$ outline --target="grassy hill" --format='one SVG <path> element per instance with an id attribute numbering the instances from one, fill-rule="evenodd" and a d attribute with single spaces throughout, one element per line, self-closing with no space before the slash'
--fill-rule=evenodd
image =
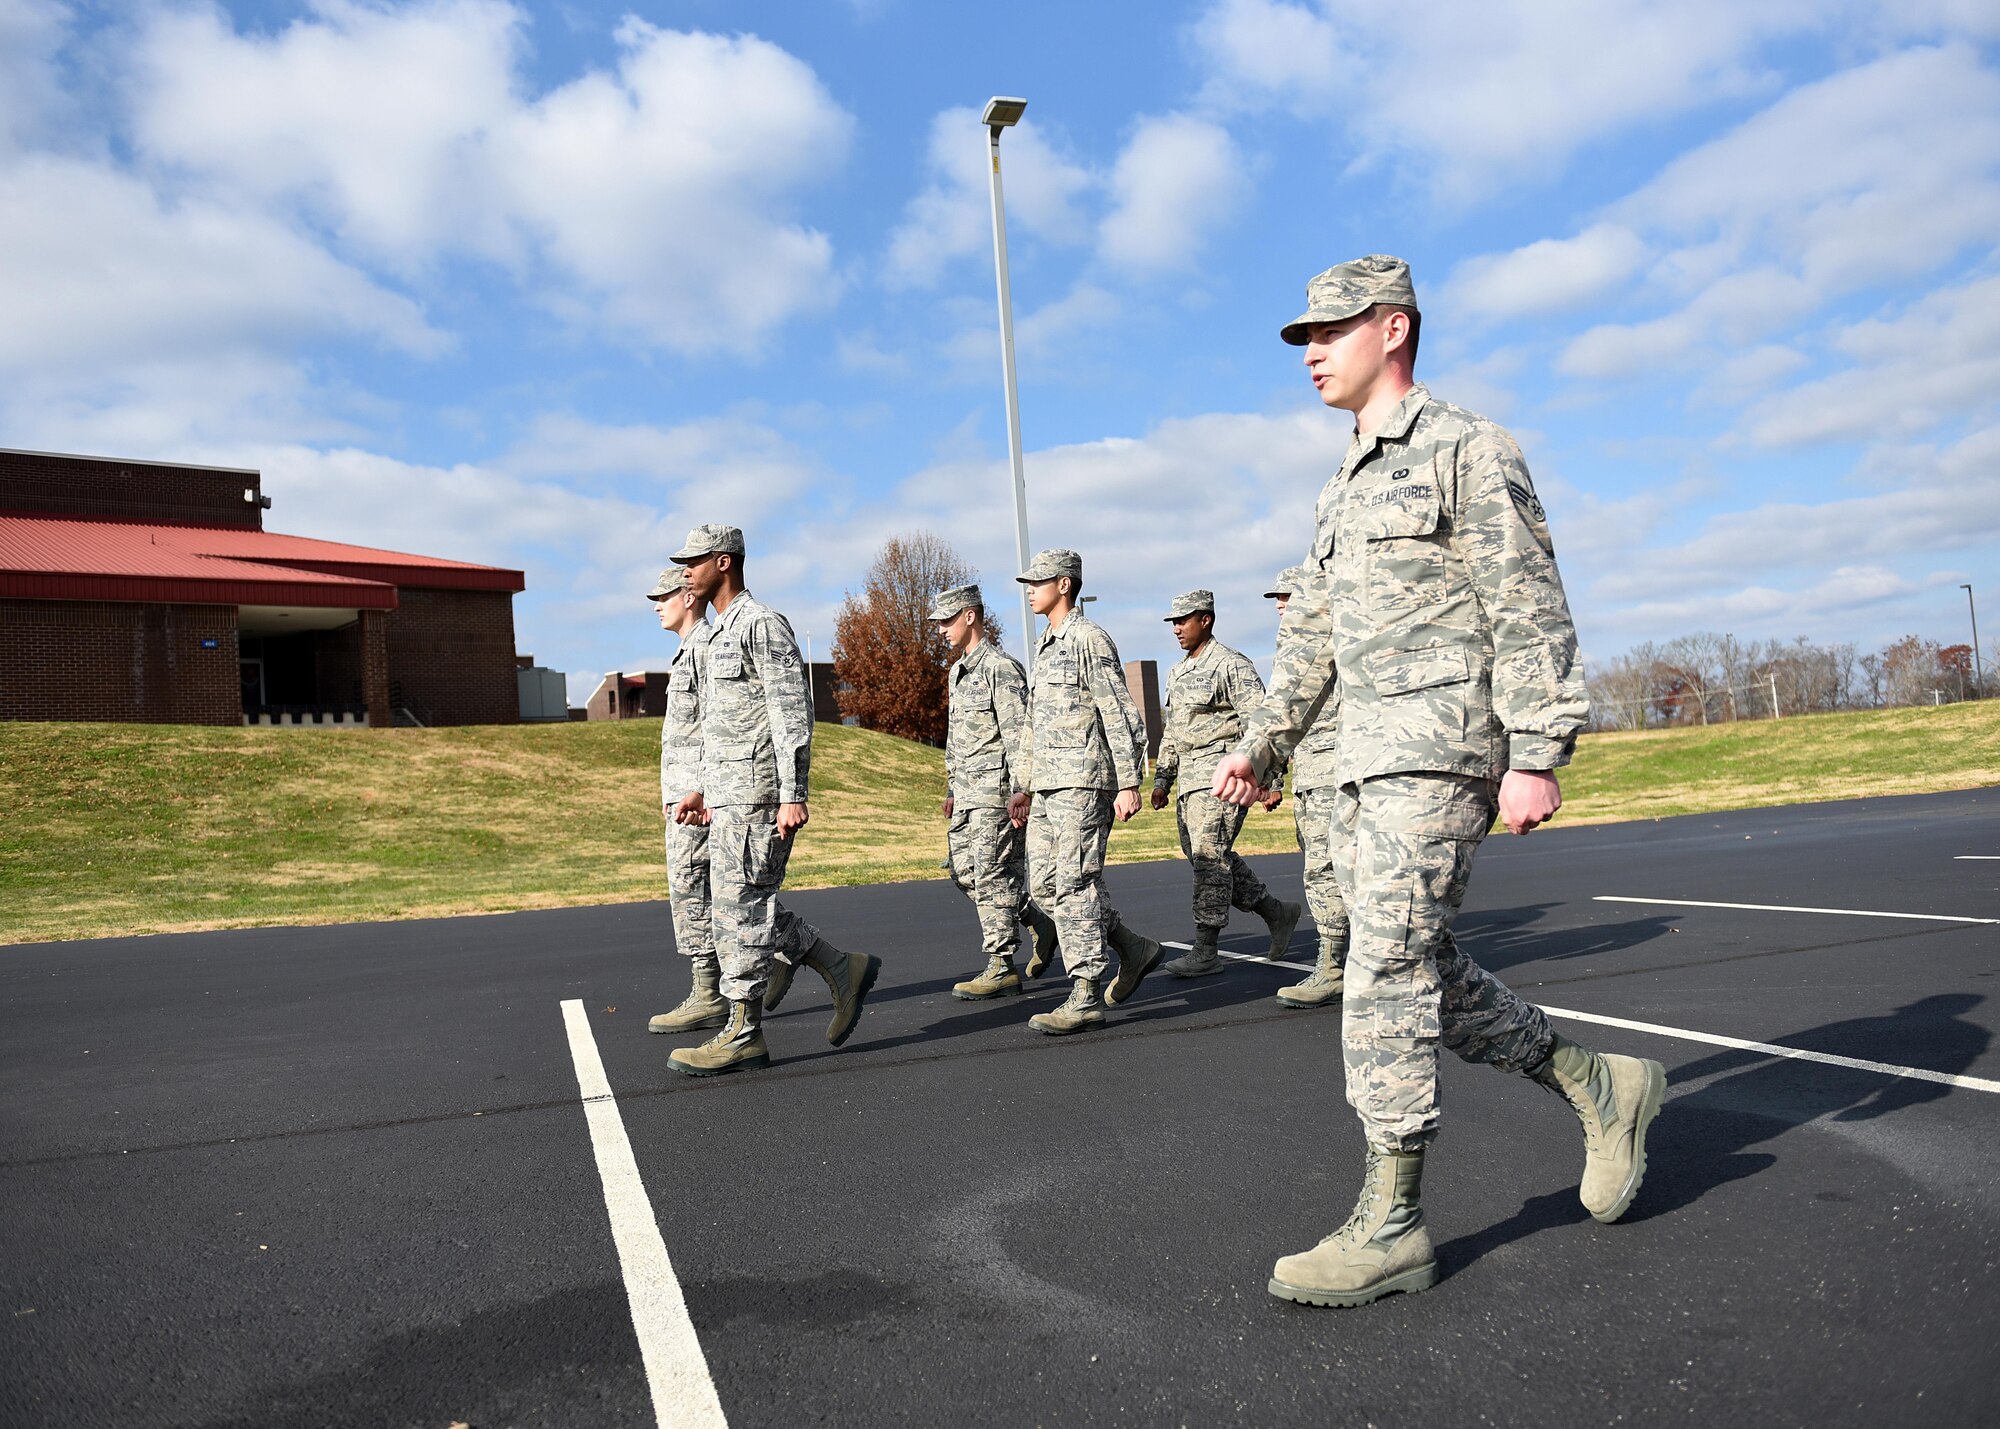
<path id="1" fill-rule="evenodd" d="M 464 729 L 327 732 L 133 725 L 0 724 L 0 776 L 8 815 L 0 827 L 0 942 L 251 925 L 355 921 L 664 897 L 655 724 L 637 721 Z M 1565 780 L 1564 823 L 1609 821 L 1716 809 L 2000 784 L 2000 702 L 1586 737 Z M 941 876 L 941 752 L 863 731 L 821 724 L 816 737 L 812 818 L 791 864 L 794 887 Z M 1112 836 L 1115 862 L 1178 856 L 1171 811 L 1147 812 Z M 1289 805 L 1250 815 L 1240 847 L 1248 853 L 1295 849 Z"/>

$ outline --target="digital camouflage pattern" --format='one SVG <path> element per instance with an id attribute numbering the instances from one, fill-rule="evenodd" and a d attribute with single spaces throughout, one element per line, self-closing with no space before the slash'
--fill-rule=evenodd
<path id="1" fill-rule="evenodd" d="M 669 811 L 684 795 L 700 787 L 702 740 L 700 692 L 702 666 L 713 631 L 704 621 L 696 623 L 681 642 L 670 671 L 661 740 L 661 788 L 663 808 Z M 671 907 L 677 950 L 691 957 L 714 953 L 710 884 L 709 829 L 701 824 L 679 824 L 668 818 L 665 841 Z"/>
<path id="2" fill-rule="evenodd" d="M 1019 662 L 994 642 L 982 639 L 953 664 L 948 676 L 949 704 L 945 770 L 954 809 L 946 836 L 953 881 L 975 903 L 985 955 L 1012 958 L 1020 946 L 1019 922 L 1026 898 L 1025 833 L 1010 822 L 1005 807 L 1011 795 L 1024 789 L 1028 712 L 1027 678 Z M 932 608 L 938 610 L 954 592 L 946 592 Z"/>
<path id="3" fill-rule="evenodd" d="M 1449 928 L 1464 896 L 1474 854 L 1496 816 L 1498 787 L 1490 779 L 1422 771 L 1378 777 L 1337 791 L 1331 851 L 1351 920 L 1342 1020 L 1347 1099 L 1361 1118 L 1370 1146 L 1388 1152 L 1422 1150 L 1435 1136 L 1439 1120 L 1438 1051 L 1440 1043 L 1462 1059 L 1522 1073 L 1546 1060 L 1555 1035 L 1545 1014 L 1479 967 L 1458 946 Z"/>
<path id="4" fill-rule="evenodd" d="M 701 690 L 703 737 L 700 786 L 709 807 L 807 802 L 813 713 L 806 673 L 792 629 L 784 617 L 754 599 L 747 590 L 738 594 L 718 617 L 708 646 L 705 681 Z"/>
<path id="5" fill-rule="evenodd" d="M 1238 747 L 1267 782 L 1317 718 L 1316 707 L 1331 684 L 1340 691 L 1335 778 L 1345 785 L 1389 773 L 1435 770 L 1496 780 L 1506 769 L 1549 770 L 1566 764 L 1589 711 L 1575 637 L 1545 518 L 1518 448 L 1502 427 L 1436 399 L 1417 383 L 1372 435 L 1358 435 L 1319 498 L 1315 542 L 1306 563 L 1327 576 L 1325 598 L 1294 598 L 1283 618 L 1271 685 Z"/>
<path id="6" fill-rule="evenodd" d="M 1114 793 L 1106 788 L 1062 787 L 1035 792 L 1025 833 L 1031 896 L 1054 920 L 1068 977 L 1107 980 L 1113 970 L 1105 939 L 1115 915 L 1102 883 L 1104 859 L 1113 820 Z"/>
<path id="7" fill-rule="evenodd" d="M 1024 778 L 1028 760 L 1028 680 L 1020 663 L 992 640 L 982 640 L 952 665 L 948 674 L 948 727 L 945 759 L 948 787 L 956 807 L 1004 807 L 1012 793 L 1027 788 Z"/>
<path id="8" fill-rule="evenodd" d="M 1165 725 L 1154 769 L 1154 790 L 1165 794 L 1178 779 L 1182 791 L 1175 808 L 1181 846 L 1193 874 L 1193 916 L 1196 927 L 1219 928 L 1226 924 L 1230 907 L 1251 911 L 1267 894 L 1263 883 L 1232 847 L 1248 811 L 1215 798 L 1210 791 L 1216 766 L 1244 729 L 1244 712 L 1256 707 L 1263 695 L 1263 684 L 1249 658 L 1211 638 L 1169 668 Z M 1208 594 L 1194 591 L 1182 601 Z"/>
<path id="9" fill-rule="evenodd" d="M 1249 810 L 1217 798 L 1204 787 L 1187 786 L 1175 805 L 1181 847 L 1193 873 L 1193 921 L 1197 927 L 1219 929 L 1226 925 L 1230 907 L 1253 912 L 1268 894 L 1264 883 L 1232 847 Z"/>
<path id="10" fill-rule="evenodd" d="M 1147 748 L 1144 724 L 1126 686 L 1116 646 L 1105 631 L 1075 609 L 1058 626 L 1045 629 L 1037 645 L 1032 680 L 1030 735 L 1022 782 L 1036 792 L 1070 789 L 1117 790 L 1138 788 L 1144 769 Z"/>
<path id="11" fill-rule="evenodd" d="M 703 748 L 701 686 L 705 679 L 704 663 L 715 631 L 705 622 L 697 622 L 682 640 L 670 667 L 665 712 L 662 720 L 660 769 L 663 804 L 671 805 L 689 792 L 701 788 Z"/>
<path id="12" fill-rule="evenodd" d="M 1217 765 L 1244 732 L 1246 715 L 1262 702 L 1265 687 L 1249 658 L 1211 638 L 1168 669 L 1163 733 L 1154 768 L 1154 789 L 1171 790 L 1177 777 L 1184 792 L 1210 789 Z"/>
<path id="13" fill-rule="evenodd" d="M 683 547 L 669 558 L 676 563 L 687 564 L 697 561 L 711 554 L 730 554 L 741 558 L 746 553 L 742 529 L 731 525 L 716 523 L 704 523 L 693 528 Z"/>
<path id="14" fill-rule="evenodd" d="M 927 619 L 934 623 L 950 620 L 967 609 L 984 605 L 982 593 L 978 584 L 966 584 L 939 592 L 933 598 L 927 613 Z"/>
<path id="15" fill-rule="evenodd" d="M 1026 833 L 1012 824 L 1004 807 L 958 805 L 954 809 L 947 829 L 947 846 L 952 880 L 973 902 L 981 930 L 981 946 L 986 957 L 1013 959 L 1020 946 L 1020 924 L 1027 897 Z"/>
<path id="16" fill-rule="evenodd" d="M 1281 339 L 1297 347 L 1307 343 L 1310 326 L 1342 321 L 1381 303 L 1418 309 L 1409 267 L 1403 259 L 1377 254 L 1336 265 L 1308 281 L 1308 310 L 1281 329 Z"/>
<path id="17" fill-rule="evenodd" d="M 1349 919 L 1341 887 L 1341 879 L 1335 864 L 1336 849 L 1334 823 L 1338 790 L 1331 785 L 1294 790 L 1293 808 L 1296 832 L 1304 860 L 1304 887 L 1307 906 L 1317 929 L 1321 949 L 1343 957 L 1349 941 Z M 1340 846 L 1351 849 L 1351 841 L 1343 839 Z"/>
<path id="18" fill-rule="evenodd" d="M 819 931 L 778 901 L 792 845 L 777 833 L 776 805 L 731 803 L 713 807 L 709 839 L 714 941 L 721 968 L 721 993 L 730 1002 L 761 1002 L 775 956 L 797 966 L 820 938 Z"/>

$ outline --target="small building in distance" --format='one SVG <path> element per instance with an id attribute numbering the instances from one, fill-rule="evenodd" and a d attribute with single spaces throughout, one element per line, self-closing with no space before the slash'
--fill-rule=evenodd
<path id="1" fill-rule="evenodd" d="M 520 571 L 265 531 L 259 471 L 9 450 L 0 450 L 0 719 L 227 724 L 463 725 L 518 722 L 522 713 L 511 600 L 525 585 Z"/>
<path id="2" fill-rule="evenodd" d="M 638 671 L 608 671 L 586 701 L 584 718 L 591 721 L 645 717 L 658 718 L 664 716 L 669 669 L 649 669 Z M 838 687 L 832 662 L 814 662 L 807 666 L 810 693 L 817 721 L 853 723 L 843 719 L 839 706 Z"/>

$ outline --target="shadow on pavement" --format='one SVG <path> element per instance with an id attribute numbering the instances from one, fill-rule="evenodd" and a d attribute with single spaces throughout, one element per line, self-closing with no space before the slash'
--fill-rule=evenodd
<path id="1" fill-rule="evenodd" d="M 1671 1098 L 1649 1133 L 1647 1177 L 1624 1223 L 1633 1224 L 1683 1209 L 1710 1191 L 1769 1169 L 1779 1158 L 1773 1152 L 1748 1150 L 1816 1120 L 1866 1121 L 1948 1096 L 1956 1089 L 1937 1083 L 1729 1049 L 1672 1070 L 1674 1085 L 1731 1073 Z M 1991 1033 L 1960 1018 L 1985 999 L 1975 994 L 1940 994 L 1909 1003 L 1886 1016 L 1848 1019 L 1795 1035 L 1786 1044 L 1809 1050 L 1907 1064 L 1919 1048 L 1927 1070 L 1961 1073 L 1989 1049 Z M 1438 1255 L 1449 1266 L 1461 1266 L 1535 1233 L 1588 1218 L 1572 1186 L 1531 1198 L 1512 1217 L 1439 1246 Z"/>
<path id="2" fill-rule="evenodd" d="M 1498 972 L 1521 964 L 1544 961 L 1566 961 L 1615 953 L 1646 944 L 1670 932 L 1679 919 L 1669 915 L 1645 915 L 1615 923 L 1544 930 L 1535 927 L 1558 904 L 1534 903 L 1511 908 L 1462 914 L 1454 921 L 1454 933 L 1472 958 L 1488 971 Z"/>
<path id="3" fill-rule="evenodd" d="M 1813 1121 L 1865 1122 L 1951 1095 L 1957 1089 L 1938 1083 L 1731 1050 L 1717 1053 L 1674 1070 L 1676 1084 L 1731 1073 L 1671 1099 L 1649 1137 L 1649 1177 L 1628 1220 L 1639 1221 L 1680 1209 L 1717 1187 L 1763 1171 L 1778 1160 L 1774 1153 L 1748 1150 Z M 1985 999 L 1973 993 L 1950 993 L 1921 998 L 1883 1016 L 1842 1020 L 1789 1037 L 1786 1045 L 1833 1054 L 1914 1065 L 1919 1057 L 1927 1070 L 1961 1073 L 1989 1049 L 1991 1033 L 1961 1017 Z"/>

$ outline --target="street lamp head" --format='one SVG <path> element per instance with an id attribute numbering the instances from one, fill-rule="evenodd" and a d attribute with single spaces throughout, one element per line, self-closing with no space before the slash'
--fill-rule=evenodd
<path id="1" fill-rule="evenodd" d="M 994 130 L 1015 125 L 1021 119 L 1027 104 L 1025 98 L 995 97 L 990 99 L 983 113 L 981 123 Z"/>

